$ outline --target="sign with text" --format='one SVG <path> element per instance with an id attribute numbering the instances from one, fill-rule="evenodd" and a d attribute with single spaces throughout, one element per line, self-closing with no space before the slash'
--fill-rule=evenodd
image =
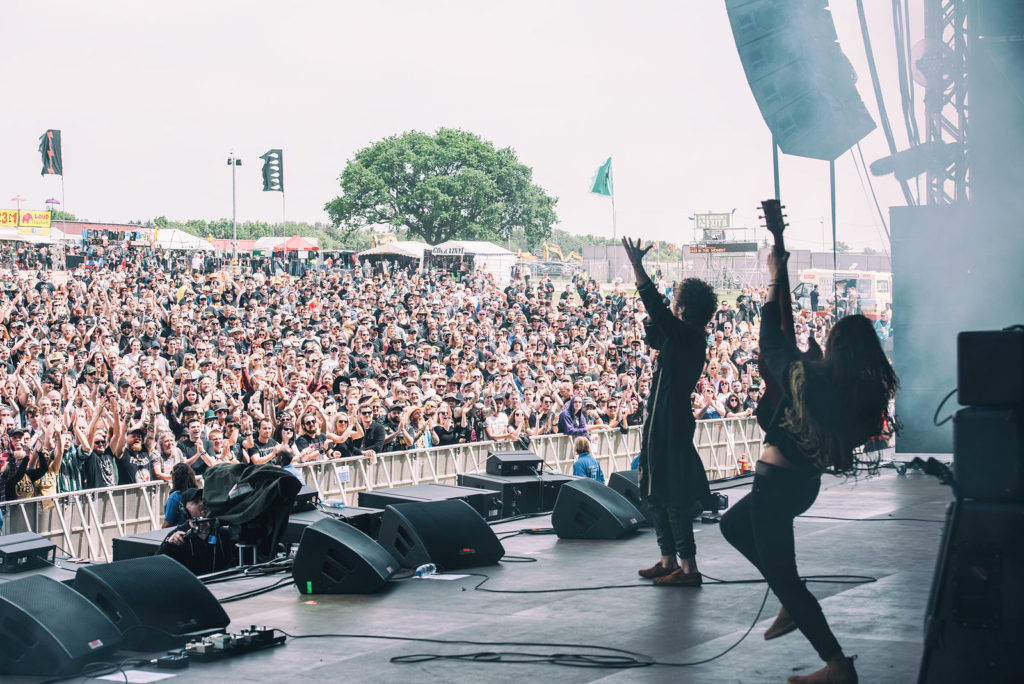
<path id="1" fill-rule="evenodd" d="M 699 230 L 727 229 L 731 227 L 731 213 L 708 213 L 706 214 L 695 214 L 696 228 Z"/>
<path id="2" fill-rule="evenodd" d="M 757 252 L 758 247 L 756 242 L 731 242 L 729 243 L 707 244 L 690 245 L 688 248 L 689 253 L 740 253 Z"/>
<path id="3" fill-rule="evenodd" d="M 464 252 L 464 248 L 460 246 L 456 247 L 435 248 L 431 251 L 433 256 L 461 256 Z"/>
<path id="4" fill-rule="evenodd" d="M 50 235 L 51 215 L 51 211 L 40 211 L 22 210 L 20 214 L 19 226 L 18 230 L 19 234 L 32 235 L 42 235 L 46 236 Z"/>
<path id="5" fill-rule="evenodd" d="M 18 210 L 14 209 L 0 209 L 0 226 L 18 226 Z"/>

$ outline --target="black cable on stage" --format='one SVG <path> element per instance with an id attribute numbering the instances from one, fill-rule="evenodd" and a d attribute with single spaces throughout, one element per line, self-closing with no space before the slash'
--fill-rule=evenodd
<path id="1" fill-rule="evenodd" d="M 245 599 L 268 593 L 288 584 L 292 584 L 292 577 L 287 577 L 281 579 L 274 583 L 266 586 L 218 599 L 221 604 Z"/>
<path id="2" fill-rule="evenodd" d="M 484 578 L 474 586 L 473 590 L 487 593 L 510 594 L 542 594 L 621 589 L 650 588 L 665 589 L 652 583 L 640 583 L 592 586 L 586 587 L 571 587 L 540 589 L 491 589 L 482 587 L 492 578 L 484 573 L 463 573 L 468 576 Z M 811 582 L 837 584 L 862 584 L 876 582 L 877 578 L 869 576 L 849 575 L 813 575 L 800 578 Z M 726 580 L 709 576 L 701 572 L 704 578 L 710 581 L 709 586 L 739 584 L 757 584 L 766 583 L 765 578 L 755 578 L 731 580 Z"/>
<path id="3" fill-rule="evenodd" d="M 558 659 L 554 664 L 579 667 L 600 667 L 620 669 L 624 668 L 645 667 L 655 664 L 655 660 L 646 655 L 615 647 L 583 644 L 500 641 L 483 641 L 367 634 L 325 633 L 301 635 L 292 635 L 276 627 L 276 631 L 291 639 L 338 638 L 371 639 L 428 643 L 445 645 L 498 646 L 508 647 L 588 649 L 606 653 L 589 655 L 567 654 L 553 654 L 549 656 L 515 653 L 516 657 L 541 658 L 546 659 L 521 662 L 540 662 Z M 441 659 L 427 654 L 417 654 L 392 657 L 391 662 L 402 663 L 422 662 L 426 660 Z M 476 662 L 507 662 L 500 659 L 501 654 L 487 651 L 487 655 L 479 654 L 472 656 Z M 603 660 L 614 664 L 599 664 Z"/>
<path id="4" fill-rule="evenodd" d="M 916 522 L 939 523 L 945 523 L 945 520 L 933 519 L 927 519 L 903 517 L 879 518 L 851 518 L 834 516 L 816 515 L 799 515 L 798 518 L 805 518 L 820 519 L 842 521 L 871 522 L 907 521 Z"/>
<path id="5" fill-rule="evenodd" d="M 532 563 L 537 562 L 537 559 L 532 557 L 519 556 L 505 555 L 500 560 L 500 562 L 521 563 Z"/>
<path id="6" fill-rule="evenodd" d="M 672 667 L 689 667 L 708 663 L 728 654 L 747 638 L 760 619 L 770 591 L 767 588 L 758 610 L 750 625 L 741 637 L 726 649 L 708 658 L 690 662 L 660 662 L 647 655 L 615 647 L 586 644 L 543 643 L 535 642 L 490 642 L 467 640 L 451 640 L 434 638 L 332 633 L 301 635 L 292 635 L 280 629 L 275 630 L 292 639 L 313 638 L 354 638 L 405 641 L 446 645 L 509 646 L 531 648 L 564 648 L 592 650 L 599 653 L 525 653 L 517 651 L 491 651 L 457 654 L 409 654 L 392 657 L 388 661 L 398 664 L 412 664 L 441 660 L 493 664 L 547 664 L 590 669 L 630 669 L 655 666 Z"/>
<path id="7" fill-rule="evenodd" d="M 946 402 L 951 397 L 959 390 L 955 386 L 940 402 L 935 411 L 933 418 L 933 423 L 935 427 L 939 427 L 953 419 L 953 414 L 951 414 L 945 418 L 940 422 L 938 419 L 939 413 Z"/>

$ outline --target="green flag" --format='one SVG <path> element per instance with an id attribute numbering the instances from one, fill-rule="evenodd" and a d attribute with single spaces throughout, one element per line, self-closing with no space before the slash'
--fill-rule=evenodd
<path id="1" fill-rule="evenodd" d="M 605 163 L 598 169 L 593 184 L 591 192 L 597 194 L 608 196 L 613 196 L 612 171 L 612 159 L 610 156 Z"/>

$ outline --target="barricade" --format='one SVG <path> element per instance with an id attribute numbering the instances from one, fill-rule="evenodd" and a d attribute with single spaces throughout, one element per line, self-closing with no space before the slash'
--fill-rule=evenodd
<path id="1" fill-rule="evenodd" d="M 54 542 L 62 553 L 77 558 L 98 561 L 112 561 L 112 539 L 161 527 L 163 508 L 169 492 L 169 483 L 157 481 L 5 502 L 0 505 L 4 517 L 3 534 L 32 531 Z M 383 453 L 371 459 L 362 456 L 297 464 L 308 485 L 315 487 L 322 498 L 339 499 L 347 505 L 358 505 L 358 492 L 423 483 L 456 484 L 459 473 L 483 472 L 489 451 L 515 449 L 509 442 L 479 442 L 420 450 Z M 710 481 L 738 475 L 740 456 L 745 453 L 752 463 L 760 454 L 762 433 L 754 418 L 698 420 L 694 442 Z M 628 468 L 640 449 L 641 427 L 633 427 L 624 432 L 616 429 L 591 434 L 592 453 L 607 475 Z M 530 449 L 543 459 L 545 469 L 571 475 L 574 459 L 573 438 L 563 435 L 531 437 Z"/>

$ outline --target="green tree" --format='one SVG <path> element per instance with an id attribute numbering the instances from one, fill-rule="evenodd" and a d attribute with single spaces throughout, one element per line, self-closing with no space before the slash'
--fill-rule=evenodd
<path id="1" fill-rule="evenodd" d="M 340 178 L 341 195 L 324 205 L 332 224 L 347 232 L 385 223 L 393 230 L 404 227 L 407 237 L 417 237 L 432 245 L 451 239 L 484 239 L 507 240 L 515 230 L 522 229 L 531 245 L 550 235 L 552 225 L 557 222 L 555 206 L 558 201 L 532 182 L 532 170 L 519 162 L 512 148 L 495 149 L 493 144 L 472 133 L 451 129 L 440 129 L 435 136 L 415 131 L 387 138 L 359 151 L 346 166 Z"/>
<path id="2" fill-rule="evenodd" d="M 78 221 L 79 219 L 72 213 L 59 210 L 55 210 L 51 212 L 51 222 L 66 221 Z"/>
<path id="3" fill-rule="evenodd" d="M 848 244 L 843 241 L 837 241 L 835 245 L 835 249 L 837 253 L 848 253 L 852 252 L 852 248 Z"/>

